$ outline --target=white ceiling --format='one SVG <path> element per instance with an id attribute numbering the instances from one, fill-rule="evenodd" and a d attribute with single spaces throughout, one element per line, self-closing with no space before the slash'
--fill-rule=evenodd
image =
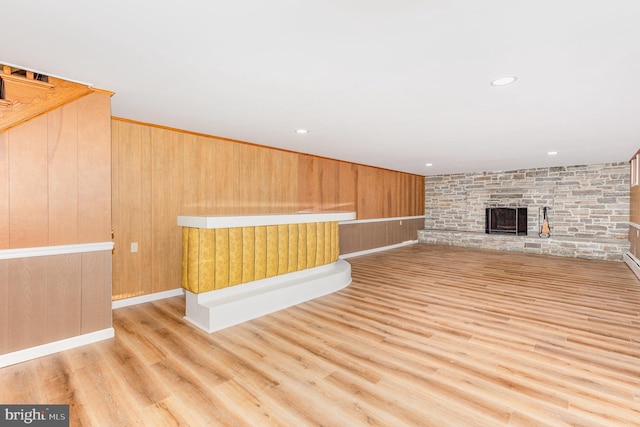
<path id="1" fill-rule="evenodd" d="M 636 0 L 458 0 L 246 0 L 226 1 L 22 0 L 3 3 L 0 16 L 0 62 L 86 83 L 114 92 L 111 112 L 116 116 L 328 157 L 424 175 L 627 161 L 640 146 L 640 1 Z M 503 75 L 518 75 L 515 85 L 492 87 L 489 81 Z M 294 133 L 297 128 L 308 128 L 306 136 Z M 551 150 L 560 152 L 555 158 L 546 155 Z"/>

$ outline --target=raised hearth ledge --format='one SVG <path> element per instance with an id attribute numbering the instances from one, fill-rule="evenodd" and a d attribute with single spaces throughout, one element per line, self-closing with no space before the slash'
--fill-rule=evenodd
<path id="1" fill-rule="evenodd" d="M 488 234 L 481 232 L 423 229 L 418 231 L 418 239 L 420 243 L 445 245 L 520 252 L 543 254 L 579 258 L 607 260 L 623 262 L 623 255 L 629 251 L 629 244 L 628 240 L 588 238 L 565 236 L 552 236 L 548 238 L 541 238 L 537 236 L 517 236 L 501 234 Z"/>

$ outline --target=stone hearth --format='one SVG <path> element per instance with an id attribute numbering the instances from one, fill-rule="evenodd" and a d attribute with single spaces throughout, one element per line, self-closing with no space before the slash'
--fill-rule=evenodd
<path id="1" fill-rule="evenodd" d="M 560 236 L 548 238 L 540 238 L 536 236 L 516 236 L 489 234 L 482 232 L 474 232 L 435 230 L 418 230 L 418 238 L 420 243 L 459 246 L 498 250 L 533 253 L 581 258 L 623 261 L 623 254 L 629 250 L 629 242 L 617 239 L 594 239 Z"/>

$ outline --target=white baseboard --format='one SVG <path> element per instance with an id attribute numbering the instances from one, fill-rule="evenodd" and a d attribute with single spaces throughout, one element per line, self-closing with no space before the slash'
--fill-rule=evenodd
<path id="1" fill-rule="evenodd" d="M 340 259 L 347 259 L 353 257 L 364 255 L 377 252 L 384 251 L 405 246 L 418 243 L 418 240 L 410 240 L 397 244 L 385 246 L 356 252 L 340 255 Z"/>
<path id="2" fill-rule="evenodd" d="M 181 287 L 176 289 L 150 294 L 134 297 L 118 300 L 112 302 L 112 309 L 115 309 L 135 305 L 158 300 L 172 297 L 184 295 L 184 291 Z"/>
<path id="3" fill-rule="evenodd" d="M 640 279 L 640 260 L 639 260 L 634 256 L 630 253 L 626 252 L 623 257 L 624 261 L 630 268 L 639 279 Z"/>
<path id="4" fill-rule="evenodd" d="M 0 355 L 0 368 L 23 362 L 74 348 L 82 346 L 114 337 L 114 328 L 108 328 L 102 330 L 65 339 L 33 347 L 2 355 Z"/>

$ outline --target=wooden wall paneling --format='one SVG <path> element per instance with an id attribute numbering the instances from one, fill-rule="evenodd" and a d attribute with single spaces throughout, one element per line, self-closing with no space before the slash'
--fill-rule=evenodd
<path id="1" fill-rule="evenodd" d="M 151 128 L 147 126 L 141 128 L 141 187 L 140 191 L 141 199 L 140 203 L 141 211 L 140 233 L 138 243 L 138 253 L 129 253 L 134 256 L 137 255 L 140 259 L 141 278 L 140 284 L 143 290 L 143 294 L 149 294 L 153 292 L 154 285 L 151 279 L 153 266 L 152 250 L 153 228 L 152 229 L 154 212 L 153 205 L 153 186 L 151 134 Z"/>
<path id="2" fill-rule="evenodd" d="M 640 185 L 630 186 L 630 222 L 640 226 Z M 628 238 L 630 245 L 629 252 L 638 259 L 640 256 L 640 232 L 637 227 L 629 226 L 629 233 Z M 634 181 L 631 175 L 634 172 L 631 168 L 631 161 L 630 164 L 630 183 Z M 635 153 L 632 159 L 635 159 L 640 150 Z M 635 166 L 640 168 L 640 165 Z"/>
<path id="3" fill-rule="evenodd" d="M 383 191 L 383 197 L 382 212 L 381 217 L 393 217 L 398 216 L 394 209 L 395 205 L 394 203 L 395 195 L 392 195 L 391 189 L 397 184 L 397 173 L 386 170 L 379 169 L 377 170 L 378 182 L 382 183 L 381 191 Z"/>
<path id="4" fill-rule="evenodd" d="M 112 326 L 112 311 L 111 307 L 112 295 L 112 289 L 111 285 L 112 275 L 112 258 L 110 250 L 93 252 L 82 253 L 81 268 L 82 307 L 81 322 L 81 333 L 84 334 L 108 328 Z"/>
<path id="5" fill-rule="evenodd" d="M 417 196 L 414 206 L 414 215 L 425 215 L 425 177 L 421 176 L 414 176 L 415 187 L 411 193 Z"/>
<path id="6" fill-rule="evenodd" d="M 130 253 L 131 242 L 140 242 L 141 238 L 143 220 L 142 213 L 142 126 L 126 123 L 120 123 L 119 129 L 118 158 L 118 166 L 114 174 L 117 175 L 119 200 L 118 213 L 119 218 L 118 227 L 114 228 L 116 241 L 116 249 L 114 255 L 114 261 L 120 272 L 117 276 L 119 280 L 115 287 L 118 293 L 114 294 L 115 299 L 136 296 L 143 293 L 140 253 Z"/>
<path id="7" fill-rule="evenodd" d="M 150 133 L 151 183 L 150 194 L 151 214 L 149 219 L 151 224 L 149 253 L 151 258 L 150 283 L 152 292 L 158 292 L 165 289 L 161 286 L 162 278 L 167 276 L 168 258 L 167 250 L 168 246 L 167 240 L 171 238 L 167 222 L 167 209 L 165 195 L 167 174 L 169 170 L 165 147 L 170 141 L 165 129 L 150 128 Z"/>
<path id="8" fill-rule="evenodd" d="M 8 353 L 9 315 L 9 260 L 0 260 L 0 354 Z"/>
<path id="9" fill-rule="evenodd" d="M 154 241 L 160 239 L 159 247 L 164 245 L 164 249 L 155 253 L 166 258 L 163 259 L 155 259 L 154 265 L 161 263 L 165 266 L 164 274 L 154 276 L 154 290 L 157 286 L 158 291 L 174 289 L 181 287 L 181 262 L 182 228 L 177 225 L 177 216 L 183 214 L 184 160 L 183 161 L 184 152 L 182 134 L 175 132 L 168 132 L 163 135 L 165 139 L 164 147 L 165 151 L 164 156 L 166 160 L 164 201 L 165 215 L 163 220 L 165 225 L 161 235 L 154 234 Z"/>
<path id="10" fill-rule="evenodd" d="M 300 154 L 298 157 L 298 202 L 300 210 L 317 210 L 321 209 L 321 181 L 320 176 L 321 171 L 318 171 L 318 162 L 316 162 L 314 157 Z"/>
<path id="11" fill-rule="evenodd" d="M 46 330 L 47 341 L 56 341 L 74 336 L 80 335 L 81 327 L 81 259 L 82 255 L 78 253 L 52 256 L 46 257 L 47 263 L 47 283 L 45 295 L 46 303 L 46 324 L 41 326 Z"/>
<path id="12" fill-rule="evenodd" d="M 371 217 L 376 218 L 381 218 L 391 216 L 389 192 L 390 178 L 387 171 L 375 168 L 374 167 L 372 172 L 374 179 L 372 187 L 378 194 L 377 201 L 378 199 L 378 204 L 372 207 Z"/>
<path id="13" fill-rule="evenodd" d="M 411 216 L 416 215 L 413 206 L 415 203 L 418 196 L 415 192 L 414 175 L 408 174 L 403 174 L 403 190 L 400 196 L 403 200 L 401 212 L 401 216 Z"/>
<path id="14" fill-rule="evenodd" d="M 207 169 L 208 175 L 206 182 L 211 195 L 205 196 L 207 205 L 207 212 L 218 212 L 221 214 L 231 214 L 238 211 L 238 205 L 240 205 L 240 210 L 244 210 L 247 200 L 243 198 L 239 189 L 244 186 L 251 186 L 251 184 L 242 180 L 243 176 L 238 173 L 238 167 L 246 160 L 238 156 L 239 153 L 233 147 L 234 143 L 227 141 L 223 141 L 211 138 L 203 138 L 203 142 L 209 147 L 208 158 L 211 163 Z"/>
<path id="15" fill-rule="evenodd" d="M 78 235 L 78 125 L 77 102 L 73 102 L 51 112 L 47 114 L 48 176 L 49 224 L 48 222 L 49 245 L 58 245 L 75 244 L 79 242 Z"/>
<path id="16" fill-rule="evenodd" d="M 306 155 L 300 155 L 298 162 L 298 184 L 299 200 L 302 205 L 301 209 L 308 209 L 317 211 L 322 210 L 328 210 L 333 211 L 338 209 L 339 201 L 339 161 Z"/>
<path id="17" fill-rule="evenodd" d="M 47 335 L 46 325 L 47 321 L 47 284 L 47 257 L 33 257 L 31 258 L 21 258 L 9 260 L 9 282 L 8 299 L 10 303 L 8 309 L 8 348 L 9 352 L 39 345 L 49 341 Z"/>
<path id="18" fill-rule="evenodd" d="M 9 194 L 9 157 L 8 132 L 0 133 L 0 249 L 8 249 L 10 246 L 10 228 L 9 203 L 10 199 Z"/>
<path id="19" fill-rule="evenodd" d="M 397 217 L 402 215 L 402 212 L 406 212 L 405 207 L 408 198 L 404 191 L 406 191 L 405 178 L 406 174 L 393 172 L 388 171 L 386 175 L 389 177 L 389 182 L 390 186 L 388 191 L 390 192 L 390 210 L 389 217 Z"/>
<path id="20" fill-rule="evenodd" d="M 179 286 L 181 270 L 181 233 L 175 222 L 177 215 L 219 214 L 247 214 L 297 211 L 304 208 L 356 210 L 359 218 L 379 218 L 385 215 L 407 216 L 406 207 L 415 203 L 415 195 L 393 194 L 407 186 L 403 182 L 409 175 L 381 169 L 263 147 L 114 119 L 113 219 L 117 246 L 114 258 L 114 299 L 173 289 Z M 151 247 L 149 269 L 142 268 L 135 259 L 144 257 L 141 243 L 139 255 L 129 253 L 130 242 L 143 240 L 143 221 L 150 223 Z M 140 141 L 147 129 L 151 132 L 150 151 L 142 147 Z M 145 182 L 145 152 L 149 153 L 148 166 L 151 172 L 151 188 Z M 142 282 L 152 283 L 151 291 Z M 361 170 L 364 176 L 362 183 L 359 177 Z M 151 206 L 149 211 L 145 211 L 147 203 Z"/>
<path id="21" fill-rule="evenodd" d="M 104 242 L 110 241 L 111 217 L 111 149 L 110 95 L 103 93 L 93 93 L 78 100 L 78 231 L 80 239 L 79 243 Z"/>
<path id="22" fill-rule="evenodd" d="M 151 214 L 150 220 L 151 226 L 150 234 L 151 242 L 150 254 L 151 258 L 150 284 L 152 288 L 150 292 L 160 292 L 166 290 L 169 281 L 164 279 L 170 277 L 171 268 L 175 266 L 175 259 L 178 255 L 171 251 L 172 245 L 180 246 L 180 242 L 176 242 L 173 228 L 178 228 L 176 224 L 176 216 L 172 215 L 173 210 L 170 209 L 170 205 L 173 201 L 170 197 L 169 185 L 172 178 L 176 159 L 170 156 L 167 147 L 173 143 L 170 133 L 166 130 L 150 128 L 151 145 L 151 188 L 150 192 Z M 180 286 L 179 282 L 175 282 L 173 288 Z"/>
<path id="23" fill-rule="evenodd" d="M 120 121 L 112 120 L 112 137 L 111 152 L 112 168 L 111 179 L 112 185 L 111 189 L 112 193 L 112 224 L 114 248 L 113 253 L 113 264 L 118 267 L 121 265 L 124 248 L 123 240 L 121 238 L 122 227 L 121 226 L 121 204 L 120 199 L 122 191 L 120 189 L 120 178 L 121 172 L 119 152 L 120 154 L 120 130 L 124 123 Z M 112 277 L 113 284 L 112 289 L 114 297 L 122 294 L 121 285 L 124 279 L 123 269 L 114 267 Z"/>
<path id="24" fill-rule="evenodd" d="M 268 196 L 267 201 L 269 206 L 277 212 L 289 212 L 298 210 L 298 174 L 299 154 L 277 150 L 263 149 L 264 158 L 268 163 L 265 165 L 269 175 L 267 181 L 269 184 Z"/>
<path id="25" fill-rule="evenodd" d="M 375 180 L 372 174 L 373 169 L 362 165 L 357 165 L 357 174 L 358 178 L 357 183 L 357 190 L 356 194 L 357 198 L 357 219 L 368 219 L 373 218 L 376 216 L 371 216 L 372 212 L 371 206 L 375 206 L 377 203 L 377 192 L 374 192 L 372 187 L 375 183 Z"/>
<path id="26" fill-rule="evenodd" d="M 264 162 L 260 147 L 247 144 L 230 144 L 233 150 L 234 172 L 234 177 L 232 185 L 234 195 L 229 199 L 225 201 L 224 212 L 230 214 L 234 212 L 243 212 L 248 214 L 261 213 L 265 212 L 265 207 L 268 203 L 269 196 L 268 191 L 269 179 L 265 174 L 269 172 L 265 169 Z M 248 181 L 247 177 L 255 177 Z"/>
<path id="27" fill-rule="evenodd" d="M 630 188 L 630 221 L 636 224 L 640 224 L 640 185 L 637 185 Z"/>
<path id="28" fill-rule="evenodd" d="M 363 219 L 380 218 L 385 217 L 385 212 L 388 212 L 387 205 L 388 207 L 387 188 L 385 187 L 384 170 L 368 166 L 358 165 L 358 218 Z"/>
<path id="29" fill-rule="evenodd" d="M 10 225 L 10 248 L 48 246 L 48 209 L 47 144 L 47 116 L 43 115 L 21 125 L 8 130 L 9 145 Z"/>
<path id="30" fill-rule="evenodd" d="M 184 215 L 199 215 L 201 211 L 200 203 L 199 199 L 201 182 L 200 176 L 201 162 L 203 167 L 206 162 L 203 158 L 204 149 L 197 138 L 191 134 L 183 134 L 184 164 L 184 176 L 183 185 L 184 203 L 183 207 L 184 211 Z"/>
<path id="31" fill-rule="evenodd" d="M 358 170 L 357 165 L 346 162 L 339 162 L 338 169 L 338 180 L 337 180 L 339 189 L 338 198 L 338 210 L 343 211 L 350 211 L 357 212 L 357 200 Z"/>
<path id="32" fill-rule="evenodd" d="M 272 205 L 276 210 L 276 212 L 284 212 L 299 211 L 299 205 L 298 199 L 299 189 L 298 177 L 299 159 L 300 154 L 276 150 L 264 150 L 266 154 L 273 158 L 270 171 L 270 186 L 269 197 L 267 206 Z"/>
<path id="33" fill-rule="evenodd" d="M 200 207 L 199 213 L 205 215 L 215 210 L 217 203 L 216 199 L 217 187 L 214 180 L 216 175 L 215 151 L 219 144 L 215 139 L 202 136 L 197 136 L 197 143 L 201 148 L 202 157 L 200 159 L 200 163 L 197 169 L 199 172 L 199 179 L 198 204 Z"/>
<path id="34" fill-rule="evenodd" d="M 392 245 L 403 243 L 403 242 L 417 240 L 417 230 L 423 228 L 424 224 L 423 219 L 412 219 L 370 222 L 340 225 L 340 254 L 346 254 Z"/>

